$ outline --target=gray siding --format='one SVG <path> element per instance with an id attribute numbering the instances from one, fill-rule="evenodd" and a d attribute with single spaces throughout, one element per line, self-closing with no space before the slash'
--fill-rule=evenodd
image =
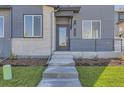
<path id="1" fill-rule="evenodd" d="M 24 34 L 23 36 L 24 28 L 24 15 L 27 15 L 25 14 L 30 15 L 30 14 L 33 15 L 42 15 L 43 13 L 43 11 L 42 6 L 38 5 L 31 5 L 33 6 L 30 5 L 26 6 L 28 5 L 24 6 L 26 5 L 18 5 L 16 6 L 12 6 L 12 26 L 13 28 L 12 33 L 12 37 L 15 38 L 23 38 Z"/>
<path id="2" fill-rule="evenodd" d="M 96 40 L 96 51 L 113 51 L 114 49 L 114 41 L 111 39 L 102 39 L 100 40 Z"/>
<path id="3" fill-rule="evenodd" d="M 73 37 L 75 36 L 71 35 L 71 38 L 81 38 L 82 36 L 82 20 L 101 20 L 101 26 L 102 38 L 113 38 L 114 36 L 114 6 L 106 5 L 107 6 L 101 5 L 102 6 L 96 5 L 90 5 L 86 6 L 84 5 L 83 7 L 82 5 L 79 13 L 74 15 L 73 20 L 73 21 L 76 20 L 77 24 L 76 28 L 77 36 Z M 72 32 L 73 34 L 73 31 Z"/>
<path id="4" fill-rule="evenodd" d="M 0 9 L 0 16 L 4 16 L 4 38 L 0 38 L 0 57 L 8 57 L 10 55 L 11 51 L 11 10 L 9 9 Z"/>
<path id="5" fill-rule="evenodd" d="M 73 20 L 73 21 L 76 20 L 76 36 L 73 35 L 74 31 L 73 27 L 72 30 L 70 34 L 70 47 L 71 51 L 93 51 L 95 46 L 94 47 L 95 43 L 94 40 L 90 39 L 91 40 L 82 39 L 82 20 L 101 20 L 101 39 L 99 41 L 101 42 L 97 42 L 97 47 L 96 51 L 113 51 L 114 49 L 113 50 L 114 44 L 113 45 L 114 33 L 114 6 L 110 5 L 92 5 L 84 6 L 86 5 L 82 6 L 81 7 L 80 12 L 74 15 Z M 106 45 L 105 45 L 107 41 L 108 42 L 110 43 Z M 106 40 L 103 40 L 104 39 Z"/>
<path id="6" fill-rule="evenodd" d="M 95 49 L 95 40 L 89 40 L 75 39 L 71 39 L 70 43 L 71 41 L 70 46 L 71 46 L 70 49 L 72 51 L 94 51 Z"/>

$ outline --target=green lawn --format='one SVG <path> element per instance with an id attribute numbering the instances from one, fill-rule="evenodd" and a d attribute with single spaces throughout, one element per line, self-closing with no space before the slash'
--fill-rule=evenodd
<path id="1" fill-rule="evenodd" d="M 90 87 L 94 86 L 97 87 L 121 87 L 123 86 L 124 88 L 124 67 L 122 66 L 107 66 L 103 67 L 93 66 L 81 66 L 77 67 L 77 69 L 79 73 L 79 77 L 81 82 L 83 86 Z"/>
<path id="2" fill-rule="evenodd" d="M 12 69 L 13 75 L 13 79 L 11 80 L 3 80 L 3 74 L 2 67 L 0 67 L 0 87 L 32 87 L 37 85 L 38 83 L 42 78 L 42 72 L 44 71 L 44 67 L 38 66 L 36 66 L 32 67 L 34 66 L 31 66 L 27 67 L 13 67 Z"/>

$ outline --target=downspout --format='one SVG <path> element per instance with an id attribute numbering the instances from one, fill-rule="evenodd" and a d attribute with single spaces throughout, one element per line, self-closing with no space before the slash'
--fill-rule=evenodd
<path id="1" fill-rule="evenodd" d="M 11 29 L 10 36 L 11 48 L 10 53 L 11 51 L 10 57 L 12 53 L 12 36 L 13 32 L 12 34 L 13 30 L 13 10 L 11 6 Z"/>

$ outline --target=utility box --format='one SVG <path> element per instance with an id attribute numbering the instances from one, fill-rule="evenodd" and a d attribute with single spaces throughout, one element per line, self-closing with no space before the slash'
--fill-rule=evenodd
<path id="1" fill-rule="evenodd" d="M 11 80 L 12 78 L 12 74 L 11 65 L 4 65 L 3 68 L 3 79 L 6 80 Z"/>

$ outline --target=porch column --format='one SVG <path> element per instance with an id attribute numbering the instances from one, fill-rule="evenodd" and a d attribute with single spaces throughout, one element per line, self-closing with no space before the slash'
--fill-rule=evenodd
<path id="1" fill-rule="evenodd" d="M 56 22 L 55 19 L 56 21 L 55 16 L 54 10 L 53 12 L 52 10 L 51 17 L 51 25 L 52 29 L 51 27 L 52 31 L 52 32 L 51 36 L 52 34 L 51 38 L 52 42 L 51 41 L 52 45 L 52 52 L 56 50 L 56 24 L 55 26 Z"/>

